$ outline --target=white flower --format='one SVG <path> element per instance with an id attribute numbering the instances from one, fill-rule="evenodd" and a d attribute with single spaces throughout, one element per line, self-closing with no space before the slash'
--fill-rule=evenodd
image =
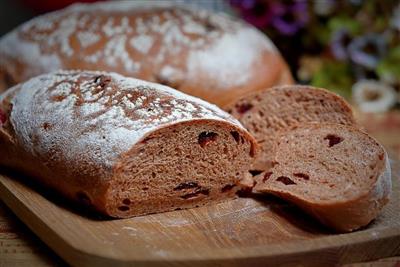
<path id="1" fill-rule="evenodd" d="M 396 101 L 396 93 L 393 88 L 375 80 L 362 80 L 353 85 L 352 90 L 352 95 L 354 103 L 359 107 L 361 111 L 366 112 L 384 112 L 388 110 L 395 105 Z"/>

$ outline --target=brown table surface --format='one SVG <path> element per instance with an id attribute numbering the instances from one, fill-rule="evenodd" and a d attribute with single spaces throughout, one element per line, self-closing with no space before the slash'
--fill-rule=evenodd
<path id="1" fill-rule="evenodd" d="M 52 251 L 21 222 L 4 203 L 0 201 L 0 266 L 67 266 L 67 264 Z M 359 121 L 365 128 L 369 132 L 390 150 L 394 151 L 394 155 L 400 158 L 400 112 L 393 112 L 382 115 L 369 115 L 358 113 L 356 115 Z M 348 264 L 342 266 L 351 267 L 365 267 L 369 266 L 390 267 L 400 267 L 400 255 L 397 256 L 368 262 Z"/>

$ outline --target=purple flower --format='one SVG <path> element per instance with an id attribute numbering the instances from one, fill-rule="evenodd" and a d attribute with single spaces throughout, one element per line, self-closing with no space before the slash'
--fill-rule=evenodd
<path id="1" fill-rule="evenodd" d="M 285 4 L 281 2 L 277 2 L 272 6 L 273 10 L 273 15 L 272 24 L 281 34 L 286 35 L 293 35 L 299 31 L 299 30 L 305 26 L 309 19 L 309 16 L 307 6 L 307 1 L 296 1 L 291 4 Z"/>
<path id="2" fill-rule="evenodd" d="M 269 25 L 273 16 L 271 6 L 271 2 L 266 1 L 254 0 L 231 0 L 230 3 L 232 6 L 239 10 L 240 13 L 244 20 L 253 25 L 259 28 L 263 28 Z"/>
<path id="3" fill-rule="evenodd" d="M 335 58 L 343 61 L 348 59 L 348 54 L 347 47 L 351 41 L 351 37 L 349 32 L 345 27 L 334 32 L 331 37 L 331 41 L 330 45 L 331 51 Z"/>
<path id="4" fill-rule="evenodd" d="M 348 48 L 348 53 L 350 57 L 353 62 L 362 66 L 370 69 L 374 69 L 378 64 L 381 59 L 385 54 L 387 49 L 386 48 L 386 42 L 384 38 L 380 35 L 372 33 L 355 38 L 349 45 Z"/>

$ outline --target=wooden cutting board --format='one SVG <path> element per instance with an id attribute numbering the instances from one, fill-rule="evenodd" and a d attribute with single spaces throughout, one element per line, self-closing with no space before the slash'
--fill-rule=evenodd
<path id="1" fill-rule="evenodd" d="M 346 234 L 334 234 L 294 207 L 275 198 L 265 197 L 256 199 L 242 198 L 211 206 L 121 220 L 111 220 L 98 217 L 84 210 L 75 208 L 56 196 L 15 179 L 0 175 L 0 195 L 4 202 L 50 247 L 71 265 L 78 266 L 198 266 L 275 266 L 279 265 L 314 266 L 331 266 L 339 263 L 358 262 L 396 255 L 400 254 L 400 163 L 392 161 L 393 183 L 394 187 L 391 202 L 374 222 L 363 230 Z"/>

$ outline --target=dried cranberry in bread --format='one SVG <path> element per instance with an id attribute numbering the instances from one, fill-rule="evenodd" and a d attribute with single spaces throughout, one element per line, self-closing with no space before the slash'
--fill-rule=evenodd
<path id="1" fill-rule="evenodd" d="M 256 139 L 260 146 L 261 150 L 256 159 L 252 169 L 257 172 L 266 170 L 271 166 L 273 154 L 271 151 L 275 137 L 279 132 L 287 130 L 294 126 L 307 122 L 329 122 L 350 125 L 355 124 L 351 108 L 344 99 L 333 93 L 323 89 L 308 86 L 292 85 L 269 88 L 262 91 L 253 93 L 243 97 L 234 104 L 228 106 L 227 110 L 243 124 Z"/>
<path id="2" fill-rule="evenodd" d="M 14 169 L 21 170 L 46 185 L 57 190 L 69 198 L 91 205 L 100 212 L 115 217 L 125 217 L 191 207 L 215 202 L 234 197 L 238 189 L 237 182 L 246 173 L 253 156 L 256 143 L 240 123 L 215 106 L 167 87 L 110 73 L 83 71 L 61 71 L 34 78 L 7 91 L 0 98 L 1 121 L 0 126 L 0 164 Z"/>
<path id="3" fill-rule="evenodd" d="M 388 157 L 383 147 L 367 134 L 354 127 L 345 125 L 319 123 L 321 124 L 305 124 L 283 134 L 277 140 L 274 147 L 275 156 L 274 157 L 275 163 L 274 167 L 256 177 L 257 185 L 252 189 L 256 192 L 271 193 L 292 202 L 314 216 L 324 224 L 339 231 L 351 231 L 367 225 L 376 217 L 384 205 L 388 202 L 391 189 L 391 172 Z"/>
<path id="4" fill-rule="evenodd" d="M 0 77 L 3 76 L 3 83 L 11 84 L 22 82 L 31 77 L 59 69 L 82 69 L 112 71 L 128 76 L 164 84 L 222 106 L 249 92 L 260 90 L 274 85 L 292 83 L 291 74 L 280 54 L 268 38 L 253 27 L 222 14 L 214 14 L 204 10 L 199 10 L 165 1 L 122 1 L 114 1 L 109 3 L 76 4 L 62 10 L 40 16 L 22 25 L 2 38 L 0 42 Z"/>

